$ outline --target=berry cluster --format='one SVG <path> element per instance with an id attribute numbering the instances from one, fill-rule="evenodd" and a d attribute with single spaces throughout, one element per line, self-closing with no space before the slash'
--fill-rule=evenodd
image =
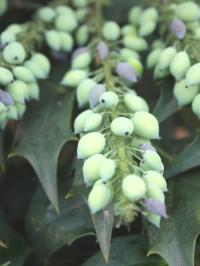
<path id="1" fill-rule="evenodd" d="M 139 52 L 147 49 L 147 43 L 143 37 L 153 31 L 154 25 L 148 31 L 141 27 L 139 31 L 132 25 L 127 25 L 121 28 L 118 24 L 113 21 L 104 22 L 98 35 L 87 47 L 82 47 L 75 51 L 72 57 L 71 69 L 66 73 L 61 84 L 76 88 L 77 100 L 80 107 L 91 107 L 78 115 L 74 123 L 74 130 L 76 134 L 80 134 L 77 150 L 77 157 L 84 160 L 83 169 L 84 182 L 91 188 L 88 198 L 88 206 L 93 214 L 105 208 L 109 204 L 113 204 L 115 213 L 121 223 L 131 223 L 140 211 L 150 222 L 159 227 L 161 218 L 166 216 L 164 191 L 167 192 L 167 185 L 163 175 L 164 167 L 160 157 L 153 146 L 150 140 L 159 139 L 159 124 L 157 120 L 149 111 L 149 107 L 146 101 L 131 88 L 141 77 L 143 70 Z M 156 17 L 152 16 L 152 9 L 143 10 L 143 17 L 149 16 L 149 22 L 155 23 Z"/>

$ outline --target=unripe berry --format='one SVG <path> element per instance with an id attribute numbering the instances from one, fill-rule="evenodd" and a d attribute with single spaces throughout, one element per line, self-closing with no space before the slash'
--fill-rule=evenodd
<path id="1" fill-rule="evenodd" d="M 7 0 L 1 0 L 0 3 L 0 15 L 3 15 L 6 11 L 8 7 L 8 3 Z"/>
<path id="2" fill-rule="evenodd" d="M 37 61 L 29 60 L 27 61 L 25 61 L 24 66 L 26 68 L 31 72 L 32 72 L 32 73 L 36 79 L 44 79 L 48 76 L 47 75 L 43 70 L 41 66 Z"/>
<path id="3" fill-rule="evenodd" d="M 174 85 L 173 93 L 178 102 L 179 105 L 181 106 L 186 105 L 192 102 L 193 99 L 198 92 L 198 88 L 197 86 L 193 86 L 187 87 L 186 82 L 186 80 L 181 80 L 183 81 L 176 82 L 175 87 Z"/>
<path id="4" fill-rule="evenodd" d="M 92 114 L 86 119 L 84 128 L 84 132 L 87 132 L 97 130 L 101 125 L 103 117 L 102 114 L 97 113 L 93 113 L 95 114 Z"/>
<path id="5" fill-rule="evenodd" d="M 88 203 L 91 213 L 93 214 L 101 210 L 107 206 L 112 199 L 113 197 L 113 193 L 110 187 L 104 184 L 97 184 L 99 185 L 94 186 L 89 195 L 88 199 Z"/>
<path id="6" fill-rule="evenodd" d="M 154 8 L 148 8 L 144 10 L 141 14 L 140 18 L 140 22 L 141 26 L 143 24 L 149 24 L 151 22 L 156 22 L 158 20 L 159 14 L 158 16 L 158 11 Z"/>
<path id="7" fill-rule="evenodd" d="M 4 30 L 6 31 L 2 32 L 0 37 L 1 43 L 3 46 L 16 41 L 16 36 L 11 32 L 7 30 Z"/>
<path id="8" fill-rule="evenodd" d="M 115 22 L 113 21 L 110 21 L 106 22 L 103 26 L 102 33 L 105 39 L 106 39 L 110 41 L 116 41 L 120 36 L 120 29 L 119 25 Z"/>
<path id="9" fill-rule="evenodd" d="M 136 112 L 132 118 L 132 121 L 134 125 L 135 131 L 136 134 L 141 137 L 147 139 L 158 139 L 159 137 L 159 124 L 157 119 L 151 114 L 147 112 L 146 112 L 138 111 L 140 112 Z"/>
<path id="10" fill-rule="evenodd" d="M 146 185 L 142 178 L 136 175 L 129 175 L 125 177 L 122 182 L 122 190 L 124 195 L 128 200 L 133 201 L 131 202 L 137 201 L 143 198 L 145 198 L 144 197 L 146 193 Z"/>
<path id="11" fill-rule="evenodd" d="M 83 132 L 86 120 L 89 119 L 87 118 L 93 114 L 95 113 L 90 109 L 88 110 L 86 110 L 79 114 L 76 118 L 74 122 L 74 132 L 75 134 L 79 134 L 79 133 Z"/>
<path id="12" fill-rule="evenodd" d="M 79 28 L 76 33 L 76 43 L 80 46 L 85 45 L 87 42 L 89 38 L 89 27 L 87 25 L 83 25 L 80 27 Z"/>
<path id="13" fill-rule="evenodd" d="M 92 155 L 97 154 L 102 152 L 104 148 L 106 143 L 104 135 L 98 132 L 90 132 L 92 133 L 88 133 L 82 137 L 81 138 L 78 143 L 77 154 L 78 158 L 80 159 L 84 159 Z"/>
<path id="14" fill-rule="evenodd" d="M 29 98 L 31 99 L 38 100 L 39 98 L 40 92 L 38 84 L 35 82 L 31 83 L 28 84 Z"/>
<path id="15" fill-rule="evenodd" d="M 140 57 L 139 53 L 136 52 L 127 48 L 122 48 L 121 50 L 120 48 L 120 53 L 122 60 L 129 61 L 127 60 L 131 58 L 131 57 L 135 58 L 139 60 L 140 58 Z"/>
<path id="16" fill-rule="evenodd" d="M 26 105 L 25 104 L 17 103 L 16 102 L 16 106 L 18 118 L 21 118 L 24 114 L 26 110 Z"/>
<path id="17" fill-rule="evenodd" d="M 84 70 L 83 70 L 73 69 L 75 70 L 71 70 L 66 73 L 62 81 L 61 82 L 62 85 L 70 86 L 71 87 L 75 87 L 79 86 L 81 82 L 83 82 L 88 76 L 88 72 Z"/>
<path id="18" fill-rule="evenodd" d="M 43 71 L 44 72 L 46 77 L 48 76 L 51 68 L 50 62 L 48 58 L 44 55 L 40 53 L 34 53 L 32 57 L 31 56 L 31 61 L 33 61 L 37 62 L 40 66 L 40 67 Z"/>
<path id="19" fill-rule="evenodd" d="M 71 52 L 73 48 L 74 44 L 74 41 L 72 37 L 69 33 L 65 32 L 58 32 L 58 33 L 60 40 L 60 49 L 65 52 Z"/>
<path id="20" fill-rule="evenodd" d="M 73 5 L 74 3 L 75 7 L 83 7 L 87 6 L 88 2 L 87 0 L 73 0 Z"/>
<path id="21" fill-rule="evenodd" d="M 162 79 L 170 75 L 169 69 L 168 68 L 164 69 L 160 69 L 159 65 L 156 65 L 155 69 L 154 70 L 154 79 Z"/>
<path id="22" fill-rule="evenodd" d="M 169 68 L 170 65 L 173 59 L 176 54 L 176 49 L 173 47 L 167 47 L 169 48 L 165 48 L 161 53 L 159 58 L 158 63 L 160 69 L 163 70 L 167 68 Z"/>
<path id="23" fill-rule="evenodd" d="M 128 61 L 129 65 L 131 65 L 133 69 L 137 75 L 137 76 L 141 77 L 141 76 L 143 72 L 143 66 L 141 62 L 137 59 L 133 57 L 131 58 L 129 58 Z"/>
<path id="24" fill-rule="evenodd" d="M 22 32 L 23 28 L 23 26 L 19 24 L 12 24 L 8 26 L 6 30 L 14 34 L 15 35 L 16 35 Z"/>
<path id="25" fill-rule="evenodd" d="M 151 169 L 159 172 L 163 171 L 163 164 L 160 157 L 157 153 L 157 152 L 150 150 L 146 150 L 143 155 L 143 159 L 144 163 L 150 167 Z"/>
<path id="26" fill-rule="evenodd" d="M 168 191 L 167 190 L 167 184 L 165 178 L 159 173 L 155 171 L 147 171 L 144 175 L 143 177 L 144 179 L 148 184 L 151 183 L 157 186 L 164 192 Z"/>
<path id="27" fill-rule="evenodd" d="M 192 108 L 193 112 L 197 115 L 198 118 L 200 118 L 200 94 L 199 94 L 195 96 L 192 103 Z"/>
<path id="28" fill-rule="evenodd" d="M 132 93 L 126 93 L 124 97 L 124 102 L 126 106 L 130 111 L 135 112 L 140 111 L 149 112 L 149 108 L 147 103 L 142 97 L 135 95 Z"/>
<path id="29" fill-rule="evenodd" d="M 116 164 L 114 160 L 110 159 L 104 159 L 101 165 L 100 166 L 99 171 L 99 175 L 101 178 L 103 182 L 107 182 L 108 181 L 114 176 L 116 168 Z"/>
<path id="30" fill-rule="evenodd" d="M 148 198 L 154 199 L 162 203 L 166 202 L 165 201 L 165 197 L 163 191 L 157 186 L 155 184 L 149 183 L 147 186 L 147 194 Z"/>
<path id="31" fill-rule="evenodd" d="M 88 8 L 81 8 L 77 10 L 76 10 L 75 14 L 78 21 L 80 23 L 84 22 L 84 21 L 86 18 L 88 14 Z"/>
<path id="32" fill-rule="evenodd" d="M 150 52 L 147 58 L 147 66 L 149 69 L 153 68 L 157 65 L 160 55 L 162 51 L 162 49 L 161 48 L 157 48 Z"/>
<path id="33" fill-rule="evenodd" d="M 74 16 L 75 14 L 74 10 L 68 6 L 64 5 L 60 5 L 56 7 L 55 10 L 58 15 L 64 14 L 65 15 L 68 17 L 69 16 Z"/>
<path id="34" fill-rule="evenodd" d="M 7 119 L 10 119 L 17 120 L 18 116 L 17 111 L 17 109 L 15 105 L 10 105 L 7 112 Z"/>
<path id="35" fill-rule="evenodd" d="M 145 39 L 130 35 L 123 37 L 123 44 L 128 48 L 132 49 L 136 51 L 143 51 L 147 49 L 148 48 L 148 44 Z"/>
<path id="36" fill-rule="evenodd" d="M 13 72 L 15 77 L 16 77 L 16 79 L 29 83 L 30 82 L 34 82 L 35 80 L 35 78 L 33 74 L 28 68 L 21 66 L 17 66 L 13 68 Z"/>
<path id="37" fill-rule="evenodd" d="M 154 214 L 150 212 L 148 212 L 147 216 L 146 214 L 146 219 L 155 226 L 159 228 L 160 228 L 161 217 L 158 215 Z"/>
<path id="38" fill-rule="evenodd" d="M 153 51 L 155 49 L 159 49 L 157 48 L 163 49 L 165 47 L 165 43 L 161 40 L 159 39 L 157 39 L 153 41 L 152 46 Z"/>
<path id="39" fill-rule="evenodd" d="M 125 117 L 118 117 L 114 119 L 111 124 L 111 130 L 115 135 L 122 136 L 128 136 L 132 134 L 134 130 L 134 128 L 133 124 L 131 120 Z"/>
<path id="40" fill-rule="evenodd" d="M 99 99 L 102 93 L 104 93 L 106 89 L 104 84 L 97 84 L 89 93 L 89 94 L 88 98 L 89 102 L 91 108 L 95 107 L 99 102 Z"/>
<path id="41" fill-rule="evenodd" d="M 119 101 L 119 99 L 116 93 L 115 93 L 111 91 L 107 91 L 105 92 L 100 95 L 99 102 L 101 105 L 107 108 L 112 108 L 112 107 L 117 105 Z"/>
<path id="42" fill-rule="evenodd" d="M 55 20 L 55 27 L 57 30 L 71 33 L 72 32 L 77 28 L 78 24 L 77 20 L 75 15 L 70 15 L 66 16 L 66 14 L 61 14 L 57 16 Z"/>
<path id="43" fill-rule="evenodd" d="M 141 37 L 145 37 L 153 33 L 156 27 L 156 23 L 152 21 L 150 21 L 146 24 L 142 24 L 139 30 L 139 34 Z"/>
<path id="44" fill-rule="evenodd" d="M 15 81 L 14 82 L 9 84 L 7 88 L 8 93 L 12 96 L 13 100 L 18 103 L 24 103 L 25 99 L 29 98 L 28 97 L 28 88 L 27 84 L 22 81 L 17 80 Z"/>
<path id="45" fill-rule="evenodd" d="M 200 63 L 195 63 L 197 64 L 192 65 L 189 69 L 186 74 L 186 82 L 187 86 L 199 85 L 200 83 L 200 74 L 199 76 L 200 70 Z"/>
<path id="46" fill-rule="evenodd" d="M 105 159 L 106 159 L 104 155 L 100 154 L 96 154 L 94 155 L 93 155 L 87 159 L 85 161 L 83 165 L 83 171 L 84 181 L 88 186 L 93 184 L 94 182 L 100 178 L 99 171 L 101 166 Z"/>
<path id="47" fill-rule="evenodd" d="M 11 71 L 6 68 L 2 67 L 0 67 L 0 84 L 4 86 L 8 85 L 9 83 L 13 81 L 14 77 L 13 79 L 13 73 L 12 75 Z"/>
<path id="48" fill-rule="evenodd" d="M 38 18 L 45 22 L 50 23 L 48 22 L 52 22 L 55 17 L 55 15 L 56 15 L 54 10 L 53 9 L 53 8 L 46 6 L 48 7 L 44 7 L 40 8 L 38 12 L 37 13 Z"/>
<path id="49" fill-rule="evenodd" d="M 95 87 L 96 83 L 93 79 L 86 79 L 82 82 L 81 82 L 77 89 L 76 93 L 77 99 L 79 106 L 80 107 L 82 107 L 88 103 L 88 99 L 90 91 Z"/>
<path id="50" fill-rule="evenodd" d="M 195 3 L 190 1 L 186 2 L 185 2 L 178 5 L 177 6 L 175 9 L 175 15 L 180 19 L 184 21 L 188 22 L 192 21 L 197 20 L 200 18 L 200 10 L 199 6 Z"/>
<path id="51" fill-rule="evenodd" d="M 61 41 L 60 36 L 58 32 L 54 30 L 50 30 L 46 32 L 45 35 L 45 39 L 49 47 L 54 50 L 57 51 L 61 50 Z"/>
<path id="52" fill-rule="evenodd" d="M 22 63 L 25 59 L 26 55 L 26 52 L 22 44 L 18 42 L 13 42 L 9 44 L 8 44 L 4 49 L 2 53 L 3 57 L 3 58 L 7 63 L 12 64 L 18 64 Z"/>
<path id="53" fill-rule="evenodd" d="M 121 28 L 121 32 L 123 36 L 130 35 L 136 35 L 136 28 L 132 25 L 128 25 L 130 24 L 126 25 Z"/>
<path id="54" fill-rule="evenodd" d="M 129 20 L 130 23 L 134 24 L 138 24 L 140 20 L 140 15 L 141 17 L 142 10 L 140 6 L 138 6 L 131 8 L 131 9 L 128 16 Z"/>
<path id="55" fill-rule="evenodd" d="M 90 64 L 92 59 L 90 52 L 84 52 L 82 53 L 81 53 L 74 57 L 72 61 L 72 68 L 75 69 L 83 69 L 87 68 Z"/>
<path id="56" fill-rule="evenodd" d="M 181 51 L 176 54 L 171 62 L 170 66 L 170 70 L 171 74 L 175 77 L 176 80 L 181 80 L 185 75 L 190 66 L 191 65 L 189 56 L 188 55 L 185 51 Z"/>

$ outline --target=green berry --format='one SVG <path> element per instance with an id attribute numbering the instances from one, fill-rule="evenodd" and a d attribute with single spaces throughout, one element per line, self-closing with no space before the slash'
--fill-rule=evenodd
<path id="1" fill-rule="evenodd" d="M 16 104 L 17 114 L 20 119 L 24 114 L 26 110 L 26 105 L 25 104 L 17 103 Z"/>
<path id="2" fill-rule="evenodd" d="M 156 200 L 162 203 L 166 202 L 165 201 L 165 197 L 163 192 L 157 185 L 150 183 L 147 186 L 147 196 L 152 199 Z"/>
<path id="3" fill-rule="evenodd" d="M 133 58 L 130 58 L 127 60 L 129 65 L 132 66 L 132 67 L 137 75 L 137 76 L 141 77 L 141 76 L 143 72 L 143 66 L 141 62 L 136 58 L 132 57 Z"/>
<path id="4" fill-rule="evenodd" d="M 147 139 L 158 139 L 159 137 L 159 124 L 157 119 L 151 114 L 147 112 L 138 111 L 140 112 L 136 112 L 132 118 L 132 121 L 134 125 L 135 131 L 136 134 L 140 137 Z"/>
<path id="5" fill-rule="evenodd" d="M 22 81 L 17 80 L 13 82 L 8 85 L 7 89 L 8 93 L 12 96 L 13 100 L 18 103 L 24 103 L 25 99 L 27 99 L 29 95 L 27 94 L 29 93 L 27 84 Z"/>
<path id="6" fill-rule="evenodd" d="M 160 69 L 159 65 L 160 64 L 156 65 L 154 72 L 154 79 L 162 79 L 170 75 L 169 69 L 168 68 L 164 69 Z"/>
<path id="7" fill-rule="evenodd" d="M 78 8 L 83 7 L 84 7 L 88 5 L 88 1 L 86 0 L 73 0 L 73 5 L 74 3 L 75 7 L 80 7 Z"/>
<path id="8" fill-rule="evenodd" d="M 58 32 L 54 30 L 50 30 L 46 32 L 45 35 L 45 39 L 49 47 L 54 50 L 57 51 L 61 50 L 61 41 L 60 36 Z"/>
<path id="9" fill-rule="evenodd" d="M 31 83 L 28 84 L 29 98 L 31 99 L 38 100 L 39 98 L 40 92 L 38 84 L 35 82 Z"/>
<path id="10" fill-rule="evenodd" d="M 137 37 L 137 36 L 128 35 L 123 38 L 123 43 L 127 48 L 132 49 L 136 51 L 143 51 L 147 49 L 148 49 L 148 44 L 145 39 Z"/>
<path id="11" fill-rule="evenodd" d="M 139 23 L 141 14 L 142 12 L 142 10 L 140 6 L 136 6 L 134 7 L 130 10 L 130 11 L 128 16 L 129 20 L 130 23 L 138 25 L 137 24 Z"/>
<path id="12" fill-rule="evenodd" d="M 24 61 L 26 56 L 26 52 L 22 44 L 18 42 L 13 42 L 9 44 L 8 44 L 4 49 L 2 53 L 3 57 L 3 58 L 7 63 L 17 65 L 15 64 L 20 64 Z"/>
<path id="13" fill-rule="evenodd" d="M 11 31 L 5 30 L 7 31 L 2 32 L 0 37 L 1 43 L 1 44 L 5 46 L 6 45 L 8 44 L 16 41 L 16 37 Z"/>
<path id="14" fill-rule="evenodd" d="M 26 67 L 21 66 L 17 66 L 13 68 L 13 73 L 16 79 L 29 83 L 30 82 L 34 82 L 35 80 L 35 78 L 32 72 Z"/>
<path id="15" fill-rule="evenodd" d="M 136 35 L 136 28 L 132 25 L 126 25 L 121 28 L 121 32 L 123 36 L 130 35 Z"/>
<path id="16" fill-rule="evenodd" d="M 143 177 L 144 179 L 147 183 L 147 184 L 151 183 L 159 187 L 163 192 L 167 191 L 167 184 L 165 178 L 159 173 L 155 171 L 147 171 L 144 175 Z"/>
<path id="17" fill-rule="evenodd" d="M 84 132 L 87 132 L 97 130 L 101 125 L 103 117 L 102 114 L 97 113 L 93 113 L 95 114 L 92 114 L 86 119 L 84 127 Z"/>
<path id="18" fill-rule="evenodd" d="M 40 8 L 38 12 L 37 13 L 38 18 L 42 20 L 43 21 L 48 23 L 53 21 L 54 19 L 56 14 L 53 8 L 46 6 L 48 7 L 44 7 Z"/>
<path id="19" fill-rule="evenodd" d="M 100 96 L 99 98 L 99 102 L 103 107 L 110 108 L 111 108 L 117 105 L 119 101 L 119 99 L 116 93 L 115 93 L 111 91 L 105 91 L 107 92 L 103 92 Z"/>
<path id="20" fill-rule="evenodd" d="M 76 43 L 80 46 L 84 45 L 88 42 L 89 36 L 89 27 L 87 25 L 83 25 L 80 27 L 79 28 L 76 33 Z"/>
<path id="21" fill-rule="evenodd" d="M 8 1 L 6 0 L 0 0 L 0 16 L 2 16 L 6 11 L 8 7 Z"/>
<path id="22" fill-rule="evenodd" d="M 189 56 L 188 55 L 185 51 L 181 51 L 176 54 L 171 62 L 170 66 L 170 70 L 171 74 L 175 77 L 176 80 L 180 80 L 185 77 L 185 75 L 190 66 L 191 65 Z"/>
<path id="23" fill-rule="evenodd" d="M 132 134 L 134 130 L 134 128 L 133 124 L 131 120 L 125 117 L 118 117 L 114 119 L 111 124 L 111 130 L 113 133 L 114 134 L 118 136 L 128 136 Z"/>
<path id="24" fill-rule="evenodd" d="M 165 48 L 161 53 L 158 61 L 159 68 L 162 70 L 166 70 L 165 69 L 169 68 L 170 65 L 177 52 L 176 53 L 176 49 L 173 47 L 167 47 L 169 48 Z"/>
<path id="25" fill-rule="evenodd" d="M 78 134 L 84 131 L 84 128 L 86 120 L 93 114 L 95 113 L 90 109 L 88 110 L 86 110 L 79 114 L 76 118 L 74 122 L 74 133 L 77 134 Z"/>
<path id="26" fill-rule="evenodd" d="M 0 84 L 4 86 L 8 85 L 9 83 L 13 81 L 14 77 L 13 79 L 13 75 L 11 71 L 6 68 L 2 67 L 0 67 Z"/>
<path id="27" fill-rule="evenodd" d="M 66 86 L 75 87 L 79 86 L 81 83 L 82 82 L 86 79 L 87 79 L 88 75 L 88 72 L 84 70 L 73 69 L 75 70 L 71 70 L 66 73 L 62 81 L 61 80 L 61 84 Z"/>
<path id="28" fill-rule="evenodd" d="M 163 164 L 160 157 L 157 153 L 158 152 L 156 152 L 152 150 L 146 150 L 143 155 L 143 159 L 144 163 L 150 167 L 150 169 L 160 172 L 164 170 Z"/>
<path id="29" fill-rule="evenodd" d="M 92 133 L 88 133 L 82 137 L 81 138 L 78 143 L 77 154 L 79 159 L 84 159 L 92 155 L 97 154 L 102 152 L 104 148 L 106 143 L 104 135 L 98 132 L 90 132 Z"/>
<path id="30" fill-rule="evenodd" d="M 75 15 L 70 15 L 66 16 L 66 14 L 61 14 L 57 16 L 55 20 L 55 27 L 57 30 L 71 33 L 72 32 L 77 28 L 78 24 L 77 20 Z"/>
<path id="31" fill-rule="evenodd" d="M 60 49 L 65 52 L 71 52 L 73 48 L 74 44 L 74 41 L 72 37 L 69 33 L 65 32 L 58 32 L 59 37 L 60 41 Z"/>
<path id="32" fill-rule="evenodd" d="M 200 83 L 200 74 L 199 76 L 200 70 L 200 63 L 195 63 L 197 64 L 192 65 L 188 70 L 186 74 L 186 82 L 187 86 L 199 85 Z"/>
<path id="33" fill-rule="evenodd" d="M 10 105 L 7 112 L 7 119 L 11 119 L 16 120 L 18 119 L 18 115 L 16 106 L 14 105 Z"/>
<path id="34" fill-rule="evenodd" d="M 146 214 L 146 219 L 152 224 L 159 228 L 160 228 L 161 217 L 158 215 L 148 212 L 147 216 Z"/>
<path id="35" fill-rule="evenodd" d="M 153 41 L 152 46 L 153 51 L 155 49 L 159 49 L 157 48 L 163 49 L 165 45 L 162 40 L 156 39 L 158 40 Z"/>
<path id="36" fill-rule="evenodd" d="M 144 197 L 146 193 L 146 185 L 142 178 L 136 175 L 134 175 L 133 174 L 125 177 L 122 182 L 122 191 L 124 195 L 128 200 L 133 201 L 131 202 L 137 201 L 143 198 L 145 198 Z"/>
<path id="37" fill-rule="evenodd" d="M 162 51 L 162 49 L 161 48 L 157 48 L 150 52 L 147 58 L 147 65 L 148 69 L 152 69 L 153 68 L 157 65 L 160 55 Z"/>
<path id="38" fill-rule="evenodd" d="M 198 92 L 198 86 L 193 86 L 187 87 L 186 82 L 186 80 L 181 80 L 183 81 L 176 82 L 175 87 L 174 85 L 173 93 L 178 102 L 179 105 L 182 106 L 186 105 L 190 103 L 191 103 L 195 96 Z"/>
<path id="39" fill-rule="evenodd" d="M 145 37 L 153 33 L 156 27 L 156 23 L 152 21 L 150 21 L 146 24 L 143 24 L 141 25 L 139 30 L 139 34 L 141 37 Z"/>
<path id="40" fill-rule="evenodd" d="M 112 21 L 110 21 L 106 22 L 103 26 L 102 33 L 105 39 L 111 41 L 117 41 L 115 40 L 119 39 L 120 35 L 120 28 L 118 24 L 116 22 Z"/>
<path id="41" fill-rule="evenodd" d="M 134 137 L 131 143 L 131 145 L 135 148 L 139 148 L 140 145 L 145 144 L 151 144 L 150 140 L 142 138 Z"/>
<path id="42" fill-rule="evenodd" d="M 180 19 L 187 22 L 198 20 L 200 17 L 200 10 L 199 6 L 195 3 L 190 1 L 186 2 L 185 2 L 178 5 L 177 6 L 175 9 L 175 15 Z"/>
<path id="43" fill-rule="evenodd" d="M 192 104 L 192 108 L 193 112 L 197 115 L 198 118 L 200 118 L 200 94 L 197 94 L 194 98 Z"/>
<path id="44" fill-rule="evenodd" d="M 101 178 L 103 182 L 107 182 L 108 181 L 114 176 L 116 168 L 116 164 L 114 160 L 110 159 L 104 159 L 102 164 L 100 166 L 99 171 L 99 175 Z"/>
<path id="45" fill-rule="evenodd" d="M 82 23 L 86 18 L 88 14 L 88 8 L 81 8 L 77 10 L 76 10 L 75 14 L 77 19 L 79 23 Z"/>
<path id="46" fill-rule="evenodd" d="M 61 15 L 62 14 L 66 16 L 74 16 L 75 14 L 74 10 L 68 6 L 64 5 L 60 5 L 56 7 L 55 10 L 58 15 Z"/>
<path id="47" fill-rule="evenodd" d="M 33 61 L 37 62 L 40 66 L 40 67 L 43 71 L 45 76 L 47 77 L 49 74 L 51 67 L 49 59 L 44 55 L 40 53 L 34 53 L 32 57 L 31 56 L 31 61 Z"/>
<path id="48" fill-rule="evenodd" d="M 23 28 L 23 26 L 19 24 L 12 24 L 8 26 L 6 30 L 14 34 L 15 35 L 16 35 L 22 32 Z"/>
<path id="49" fill-rule="evenodd" d="M 141 25 L 148 24 L 151 22 L 156 22 L 158 20 L 159 16 L 158 11 L 154 8 L 148 8 L 142 12 L 140 18 L 140 23 Z"/>
<path id="50" fill-rule="evenodd" d="M 142 97 L 135 95 L 132 93 L 126 93 L 124 97 L 124 101 L 125 105 L 130 111 L 135 112 L 140 111 L 149 112 L 149 107 L 147 103 Z"/>
<path id="51" fill-rule="evenodd" d="M 90 64 L 92 59 L 90 52 L 84 51 L 86 52 L 83 52 L 74 57 L 72 61 L 72 68 L 75 69 L 83 69 L 87 68 Z"/>
<path id="52" fill-rule="evenodd" d="M 135 58 L 139 60 L 140 58 L 140 57 L 139 53 L 136 52 L 127 48 L 124 48 L 120 49 L 120 54 L 122 59 L 126 61 L 127 61 L 131 58 Z"/>
<path id="53" fill-rule="evenodd" d="M 32 72 L 33 76 L 37 79 L 44 79 L 48 76 L 47 75 L 43 70 L 42 67 L 41 63 L 40 65 L 37 61 L 31 60 L 27 60 L 29 61 L 25 61 L 24 66 L 26 68 L 31 72 Z"/>
<path id="54" fill-rule="evenodd" d="M 78 103 L 80 107 L 84 106 L 88 103 L 88 99 L 90 91 L 96 86 L 96 82 L 92 79 L 86 79 L 82 82 L 81 82 L 77 89 L 76 94 Z"/>

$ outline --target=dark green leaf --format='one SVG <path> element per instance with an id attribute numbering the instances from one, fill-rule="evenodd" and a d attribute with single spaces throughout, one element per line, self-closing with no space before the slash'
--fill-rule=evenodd
<path id="1" fill-rule="evenodd" d="M 55 208 L 58 210 L 57 181 L 57 163 L 59 154 L 62 147 L 72 136 L 71 127 L 71 120 L 74 97 L 74 91 L 68 90 L 66 94 L 58 93 L 58 86 L 51 83 L 43 82 L 41 85 L 41 98 L 39 102 L 33 103 L 27 112 L 21 124 L 18 129 L 18 135 L 23 132 L 14 151 L 12 152 L 12 156 L 21 156 L 27 159 L 31 164 L 36 172 L 43 187 L 49 199 Z"/>
<path id="2" fill-rule="evenodd" d="M 198 132 L 198 135 L 195 140 L 174 159 L 168 166 L 165 173 L 166 177 L 171 177 L 175 175 L 183 172 L 187 170 L 191 169 L 200 165 L 200 135 Z"/>
<path id="3" fill-rule="evenodd" d="M 194 266 L 194 257 L 195 245 L 197 237 L 200 232 L 200 210 L 199 212 L 200 200 L 199 194 L 200 188 L 200 173 L 195 174 L 189 174 L 185 176 L 171 180 L 169 188 L 168 210 L 169 218 L 161 223 L 161 228 L 157 229 L 152 226 L 148 226 L 149 237 L 150 241 L 150 254 L 158 254 L 164 258 L 168 262 L 169 266 Z"/>

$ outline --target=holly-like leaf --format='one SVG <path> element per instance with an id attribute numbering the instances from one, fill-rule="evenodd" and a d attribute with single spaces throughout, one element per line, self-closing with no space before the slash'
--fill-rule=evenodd
<path id="1" fill-rule="evenodd" d="M 165 174 L 166 177 L 171 177 L 175 175 L 183 172 L 187 170 L 191 169 L 200 165 L 200 133 L 198 133 L 198 135 L 194 141 L 185 149 L 170 163 L 166 169 Z"/>
<path id="2" fill-rule="evenodd" d="M 18 128 L 17 135 L 21 135 L 14 150 L 10 156 L 21 156 L 28 160 L 31 164 L 38 176 L 38 177 L 47 196 L 57 211 L 58 209 L 57 182 L 57 167 L 58 157 L 61 149 L 66 142 L 72 138 L 71 125 L 71 120 L 74 97 L 74 91 L 69 90 L 64 93 L 58 93 L 59 87 L 54 84 L 47 82 L 41 82 L 41 97 L 40 101 L 33 103 L 28 110 L 22 122 Z"/>
<path id="3" fill-rule="evenodd" d="M 195 245 L 197 237 L 200 232 L 200 217 L 199 213 L 200 199 L 199 195 L 200 187 L 200 173 L 190 174 L 171 180 L 169 185 L 169 189 L 168 210 L 169 218 L 162 221 L 160 230 L 152 226 L 148 226 L 148 230 L 150 243 L 150 249 L 149 254 L 158 254 L 163 257 L 170 266 L 194 266 L 194 259 Z"/>

